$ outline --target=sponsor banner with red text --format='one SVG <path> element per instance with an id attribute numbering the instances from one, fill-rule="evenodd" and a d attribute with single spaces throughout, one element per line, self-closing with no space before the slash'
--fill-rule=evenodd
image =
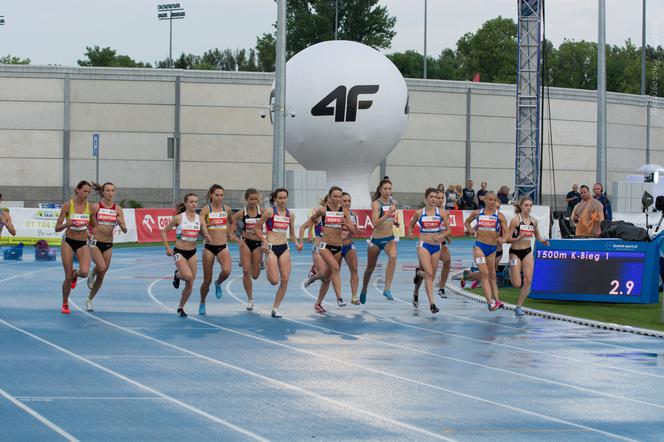
<path id="1" fill-rule="evenodd" d="M 158 242 L 162 241 L 160 230 L 168 224 L 175 213 L 174 208 L 167 208 L 145 209 L 140 208 L 135 210 L 135 219 L 138 241 L 139 243 L 150 242 Z M 175 241 L 175 228 L 168 233 L 168 241 Z"/>

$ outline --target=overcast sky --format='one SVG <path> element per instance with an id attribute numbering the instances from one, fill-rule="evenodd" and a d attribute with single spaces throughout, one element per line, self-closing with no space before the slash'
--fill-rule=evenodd
<path id="1" fill-rule="evenodd" d="M 168 22 L 156 20 L 158 1 L 136 0 L 39 0 L 0 1 L 0 15 L 5 15 L 6 25 L 0 28 L 0 55 L 10 54 L 31 59 L 33 64 L 76 65 L 76 60 L 82 58 L 86 46 L 109 46 L 137 60 L 152 62 L 168 57 Z M 184 51 L 199 54 L 210 48 L 247 48 L 255 46 L 256 36 L 271 31 L 276 15 L 274 0 L 180 0 L 186 11 L 186 19 L 174 22 L 173 57 Z M 458 38 L 466 32 L 475 30 L 485 21 L 500 15 L 516 19 L 516 0 L 429 0 L 429 55 L 437 55 L 443 48 L 454 48 Z M 597 0 L 557 0 L 547 2 L 546 19 L 546 35 L 557 45 L 566 39 L 597 41 Z M 423 35 L 423 0 L 380 0 L 397 19 L 396 34 L 389 52 L 411 49 L 422 51 Z M 629 37 L 639 46 L 641 39 L 641 0 L 607 0 L 607 43 L 620 45 Z M 656 46 L 664 41 L 664 2 L 648 0 L 647 43 Z"/>

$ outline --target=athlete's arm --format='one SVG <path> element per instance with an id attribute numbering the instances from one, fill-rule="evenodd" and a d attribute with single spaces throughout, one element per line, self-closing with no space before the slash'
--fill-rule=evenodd
<path id="1" fill-rule="evenodd" d="M 59 216 L 56 222 L 55 232 L 59 232 L 67 229 L 70 225 L 69 223 L 65 222 L 67 214 L 68 214 L 70 209 L 69 206 L 69 200 L 62 205 Z"/>
<path id="2" fill-rule="evenodd" d="M 255 234 L 264 245 L 266 245 L 266 239 L 263 233 L 262 228 L 265 223 L 269 219 L 273 216 L 273 208 L 269 208 L 264 210 L 262 214 L 260 219 L 256 223 L 254 229 Z"/>
<path id="3" fill-rule="evenodd" d="M 504 241 L 508 243 L 511 243 L 517 241 L 521 238 L 513 238 L 513 233 L 515 229 L 519 222 L 518 218 L 516 216 L 510 221 L 508 229 L 505 230 Z"/>
<path id="4" fill-rule="evenodd" d="M 163 243 L 166 249 L 166 253 L 168 256 L 172 256 L 173 252 L 168 241 L 167 237 L 167 233 L 174 228 L 180 223 L 179 219 L 179 215 L 174 215 L 171 219 L 168 225 L 167 225 L 162 229 L 160 230 L 160 234 L 162 238 Z"/>
<path id="5" fill-rule="evenodd" d="M 350 210 L 344 207 L 343 211 L 345 224 L 348 230 L 351 234 L 356 234 L 358 230 L 352 219 L 350 214 Z"/>
<path id="6" fill-rule="evenodd" d="M 296 249 L 297 249 L 299 253 L 301 251 L 303 247 L 303 243 L 295 237 L 295 218 L 296 216 L 293 212 L 290 217 L 289 229 L 290 233 L 291 241 L 296 245 Z"/>
<path id="7" fill-rule="evenodd" d="M 201 235 L 205 238 L 206 242 L 210 243 L 212 240 L 210 236 L 205 222 L 201 222 L 200 225 L 200 231 Z"/>
<path id="8" fill-rule="evenodd" d="M 12 236 L 16 236 L 16 230 L 12 222 L 11 216 L 8 209 L 7 210 L 3 212 L 3 222 L 8 231 Z"/>
<path id="9" fill-rule="evenodd" d="M 376 200 L 372 202 L 372 211 L 371 220 L 374 227 L 375 228 L 376 228 L 386 220 L 389 215 L 390 214 L 386 213 L 381 217 L 379 216 L 380 214 L 380 202 Z"/>
<path id="10" fill-rule="evenodd" d="M 412 240 L 413 238 L 414 240 L 414 229 L 417 222 L 421 215 L 423 209 L 420 209 L 416 210 L 411 219 L 409 224 L 408 225 L 405 233 L 407 238 Z"/>
<path id="11" fill-rule="evenodd" d="M 305 237 L 305 235 L 304 233 L 310 226 L 310 219 L 308 219 L 300 226 L 299 231 L 299 237 L 302 241 Z M 309 239 L 307 235 L 306 239 Z"/>
<path id="12" fill-rule="evenodd" d="M 397 202 L 393 200 L 393 203 L 391 207 L 389 212 L 388 212 L 390 216 L 394 218 L 393 225 L 397 227 L 397 229 L 400 225 L 400 224 L 397 218 Z"/>
<path id="13" fill-rule="evenodd" d="M 507 222 L 505 216 L 501 213 L 498 214 L 499 221 L 501 224 L 501 231 L 506 233 L 507 229 Z M 499 235 L 498 240 L 498 244 L 502 244 L 506 242 L 504 236 Z"/>
<path id="14" fill-rule="evenodd" d="M 442 224 L 446 225 L 446 229 L 441 235 L 441 242 L 444 241 L 449 238 L 452 234 L 451 228 L 449 222 L 449 214 L 444 210 L 441 211 L 442 220 Z"/>
<path id="15" fill-rule="evenodd" d="M 244 213 L 243 208 L 232 214 L 232 218 L 235 225 L 237 225 L 243 217 Z M 232 231 L 234 232 L 236 236 L 236 241 L 239 243 L 243 243 L 242 232 L 238 232 L 238 231 L 237 227 Z"/>
<path id="16" fill-rule="evenodd" d="M 476 219 L 479 214 L 479 210 L 476 210 L 472 212 L 471 213 L 464 223 L 465 230 L 465 234 L 468 235 L 474 234 L 475 232 L 471 225 L 471 222 Z"/>
<path id="17" fill-rule="evenodd" d="M 229 206 L 225 206 L 225 210 L 228 215 L 229 212 L 232 216 L 228 217 L 229 223 L 226 230 L 227 237 L 227 241 L 234 241 L 236 236 L 232 233 L 236 231 L 236 227 L 234 218 L 232 210 Z"/>
<path id="18" fill-rule="evenodd" d="M 535 231 L 535 236 L 537 241 L 538 241 L 546 246 L 549 246 L 549 242 L 546 238 L 542 238 L 539 228 L 537 220 L 533 219 Z"/>
<path id="19" fill-rule="evenodd" d="M 120 228 L 122 232 L 126 234 L 128 231 L 126 224 L 122 207 L 116 205 L 117 217 L 117 223 Z"/>

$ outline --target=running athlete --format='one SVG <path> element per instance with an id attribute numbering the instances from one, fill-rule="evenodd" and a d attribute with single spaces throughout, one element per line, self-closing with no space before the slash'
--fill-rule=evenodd
<path id="1" fill-rule="evenodd" d="M 485 194 L 486 207 L 481 210 L 474 210 L 464 223 L 467 232 L 472 233 L 476 236 L 476 241 L 473 247 L 473 259 L 479 269 L 482 287 L 490 311 L 494 311 L 504 305 L 499 299 L 499 293 L 496 280 L 495 261 L 496 248 L 502 247 L 504 240 L 500 233 L 506 231 L 506 220 L 503 214 L 497 211 L 497 197 L 494 191 L 490 191 Z M 471 227 L 471 222 L 477 219 L 476 228 Z"/>
<path id="2" fill-rule="evenodd" d="M 520 287 L 520 293 L 514 313 L 518 316 L 524 315 L 522 307 L 530 291 L 534 267 L 534 263 L 531 240 L 534 238 L 543 244 L 549 246 L 549 241 L 541 237 L 536 220 L 530 216 L 533 204 L 532 200 L 528 197 L 522 197 L 515 206 L 515 216 L 511 221 L 505 235 L 505 240 L 511 244 L 509 252 L 510 280 L 514 287 Z M 523 271 L 523 280 L 521 276 Z"/>
<path id="3" fill-rule="evenodd" d="M 75 197 L 64 203 L 55 226 L 55 232 L 65 231 L 61 245 L 61 257 L 65 274 L 65 278 L 62 285 L 62 305 L 61 310 L 63 314 L 70 314 L 68 301 L 71 289 L 76 287 L 78 277 L 87 277 L 90 264 L 90 252 L 88 246 L 89 228 L 94 226 L 94 221 L 91 217 L 90 205 L 87 199 L 92 189 L 89 181 L 80 181 L 74 189 Z M 73 265 L 74 253 L 79 261 L 79 269 L 74 269 Z M 103 260 L 94 264 L 102 268 L 106 268 Z"/>
<path id="4" fill-rule="evenodd" d="M 363 285 L 360 294 L 360 301 L 363 305 L 366 301 L 367 288 L 376 265 L 377 260 L 380 252 L 384 250 L 388 257 L 388 262 L 385 275 L 385 282 L 383 296 L 388 300 L 394 300 L 390 290 L 391 285 L 395 271 L 397 256 L 397 240 L 394 234 L 393 228 L 400 226 L 396 218 L 397 206 L 397 202 L 392 199 L 392 182 L 385 177 L 379 184 L 373 197 L 371 219 L 373 227 L 373 234 L 369 241 L 369 245 L 367 253 L 367 266 L 363 278 Z"/>
<path id="5" fill-rule="evenodd" d="M 431 312 L 435 314 L 439 311 L 434 302 L 433 295 L 433 280 L 437 271 L 438 262 L 440 256 L 441 244 L 449 234 L 449 230 L 444 231 L 441 227 L 444 223 L 443 215 L 438 205 L 438 193 L 436 188 L 428 188 L 425 192 L 425 196 L 426 206 L 416 211 L 411 219 L 409 226 L 410 234 L 408 235 L 409 239 L 414 239 L 414 229 L 417 224 L 419 227 L 419 240 L 417 246 L 417 253 L 420 265 L 422 270 L 425 283 L 425 288 L 429 302 Z M 414 293 L 413 302 L 413 307 L 418 308 L 419 304 L 418 299 L 418 295 Z"/>
<path id="6" fill-rule="evenodd" d="M 240 253 L 240 261 L 243 272 L 243 284 L 248 301 L 246 309 L 251 311 L 254 307 L 252 279 L 256 280 L 259 277 L 261 269 L 262 252 L 261 248 L 262 242 L 255 232 L 255 228 L 257 221 L 261 218 L 260 199 L 260 194 L 255 188 L 250 188 L 245 191 L 245 207 L 233 215 L 233 222 L 237 225 L 241 225 L 240 233 L 237 235 Z"/>
<path id="7" fill-rule="evenodd" d="M 327 199 L 327 205 L 318 209 L 309 219 L 310 223 L 314 223 L 318 218 L 322 218 L 322 236 L 319 246 L 319 254 L 326 264 L 318 297 L 313 309 L 318 313 L 325 313 L 322 303 L 331 283 L 335 292 L 339 307 L 347 306 L 341 295 L 341 289 L 340 266 L 342 258 L 342 229 L 344 225 L 350 229 L 354 229 L 349 211 L 341 206 L 342 189 L 336 186 L 329 188 Z"/>
<path id="8" fill-rule="evenodd" d="M 221 284 L 230 276 L 232 263 L 229 249 L 227 247 L 228 242 L 235 228 L 233 218 L 228 216 L 233 213 L 229 206 L 223 205 L 224 189 L 220 184 L 213 184 L 209 189 L 207 195 L 208 204 L 202 208 L 199 215 L 206 227 L 211 241 L 205 241 L 202 260 L 204 276 L 200 289 L 199 315 L 206 315 L 206 299 L 212 279 L 215 258 L 221 266 L 221 271 L 214 283 L 216 298 L 221 299 L 223 294 Z"/>
<path id="9" fill-rule="evenodd" d="M 351 195 L 346 192 L 342 193 L 341 205 L 344 211 L 348 210 L 353 227 L 342 226 L 342 246 L 341 255 L 348 267 L 350 274 L 351 298 L 351 303 L 358 306 L 360 303 L 357 295 L 357 291 L 359 283 L 358 268 L 358 261 L 357 254 L 353 240 L 353 235 L 358 234 L 358 219 L 351 209 Z"/>
<path id="10" fill-rule="evenodd" d="M 319 246 L 322 235 L 322 221 L 319 217 L 313 220 L 309 217 L 300 227 L 298 237 L 302 239 L 305 238 L 304 233 L 308 228 L 310 234 L 312 227 L 314 232 L 314 238 L 312 248 L 312 259 L 313 263 L 308 275 L 304 283 L 304 288 L 308 287 L 314 282 L 322 279 L 326 271 L 326 265 L 325 260 L 319 255 Z M 320 201 L 320 206 L 326 206 L 328 202 L 328 197 L 326 194 Z M 315 213 L 319 210 L 316 208 L 311 212 Z"/>
<path id="11" fill-rule="evenodd" d="M 8 231 L 12 236 L 16 236 L 16 230 L 13 224 L 8 208 L 4 208 L 0 207 L 0 237 L 1 239 L 3 227 L 6 227 Z M 0 205 L 2 202 L 2 194 L 0 194 Z"/>
<path id="12" fill-rule="evenodd" d="M 107 182 L 102 185 L 92 182 L 92 186 L 94 190 L 101 198 L 98 204 L 93 205 L 92 214 L 95 224 L 93 235 L 89 242 L 91 256 L 96 266 L 88 272 L 87 285 L 90 291 L 85 303 L 86 311 L 93 311 L 92 301 L 100 289 L 111 262 L 112 256 L 113 236 L 116 225 L 120 228 L 123 233 L 127 233 L 127 229 L 122 208 L 114 202 L 116 188 L 113 183 Z M 101 267 L 96 263 L 104 263 Z"/>
<path id="13" fill-rule="evenodd" d="M 176 213 L 167 225 L 160 231 L 167 255 L 173 257 L 176 267 L 174 274 L 173 283 L 174 288 L 179 289 L 181 279 L 185 281 L 185 287 L 182 292 L 177 312 L 180 317 L 187 317 L 184 308 L 193 290 L 193 284 L 195 280 L 197 267 L 196 242 L 200 233 L 205 239 L 206 243 L 214 243 L 208 232 L 205 223 L 201 223 L 200 216 L 195 212 L 199 202 L 195 193 L 187 193 L 184 198 L 184 202 L 176 206 Z M 168 231 L 176 228 L 176 239 L 174 251 L 170 246 L 167 236 Z"/>
<path id="14" fill-rule="evenodd" d="M 467 269 L 463 271 L 462 276 L 460 284 L 463 289 L 468 281 L 472 281 L 470 289 L 474 289 L 479 285 L 481 278 L 480 271 L 472 272 Z M 498 247 L 495 256 L 495 272 L 498 273 L 500 269 L 500 265 L 503 254 L 504 254 L 502 245 L 501 247 Z M 501 204 L 500 200 L 496 200 L 496 209 L 499 213 Z M 502 226 L 499 234 L 503 236 L 503 231 Z"/>
<path id="15" fill-rule="evenodd" d="M 439 184 L 437 189 L 436 206 L 438 208 L 444 222 L 440 226 L 442 232 L 447 232 L 444 239 L 441 244 L 440 259 L 442 266 L 441 274 L 439 284 L 438 293 L 441 298 L 447 298 L 445 291 L 445 287 L 451 268 L 451 257 L 448 245 L 451 241 L 451 231 L 449 225 L 449 216 L 448 212 L 444 210 L 445 204 L 445 194 L 442 189 L 442 184 Z M 423 280 L 424 275 L 420 266 L 416 267 L 415 276 L 413 280 L 415 286 L 413 295 L 415 300 L 418 298 L 419 289 Z"/>
<path id="16" fill-rule="evenodd" d="M 264 210 L 254 229 L 255 234 L 262 243 L 263 251 L 268 254 L 266 266 L 267 279 L 273 286 L 280 284 L 275 296 L 271 314 L 273 318 L 282 318 L 278 309 L 285 296 L 291 271 L 291 265 L 287 234 L 290 233 L 291 241 L 295 244 L 298 251 L 302 250 L 302 243 L 297 240 L 294 229 L 295 217 L 287 208 L 288 196 L 288 189 L 280 188 L 273 191 L 270 197 L 271 207 Z M 262 231 L 263 224 L 266 226 L 267 233 L 265 238 Z"/>

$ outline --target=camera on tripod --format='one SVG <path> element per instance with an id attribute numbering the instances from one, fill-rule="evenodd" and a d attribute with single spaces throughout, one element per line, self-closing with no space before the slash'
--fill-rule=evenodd
<path id="1" fill-rule="evenodd" d="M 648 223 L 648 211 L 649 207 L 653 205 L 653 201 L 654 203 L 656 212 L 662 212 L 658 223 L 654 231 L 657 232 L 661 226 L 662 222 L 664 218 L 664 196 L 660 195 L 655 198 L 649 193 L 645 190 L 642 197 L 642 210 L 646 215 L 646 228 L 649 232 L 653 226 Z"/>

